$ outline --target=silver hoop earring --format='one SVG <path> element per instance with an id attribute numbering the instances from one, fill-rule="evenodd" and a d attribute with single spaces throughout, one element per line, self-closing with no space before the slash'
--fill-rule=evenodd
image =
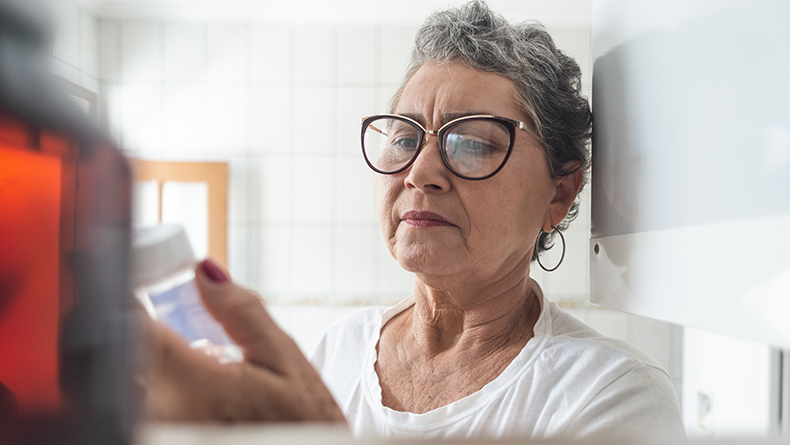
<path id="1" fill-rule="evenodd" d="M 560 260 L 557 265 L 550 269 L 547 269 L 540 261 L 540 256 L 537 257 L 537 261 L 539 265 L 543 270 L 547 272 L 551 272 L 557 269 L 563 262 L 566 250 L 566 245 L 564 237 L 561 231 L 555 228 L 554 230 L 559 234 L 562 241 L 562 252 Z M 536 242 L 536 251 L 541 237 L 539 236 Z M 541 234 L 545 233 L 541 228 Z"/>

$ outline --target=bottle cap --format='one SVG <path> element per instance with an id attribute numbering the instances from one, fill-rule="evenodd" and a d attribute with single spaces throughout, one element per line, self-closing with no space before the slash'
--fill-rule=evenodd
<path id="1" fill-rule="evenodd" d="M 197 262 L 184 228 L 178 224 L 161 224 L 154 226 L 135 229 L 132 241 L 132 288 L 136 289 L 154 284 L 184 270 L 194 267 Z"/>

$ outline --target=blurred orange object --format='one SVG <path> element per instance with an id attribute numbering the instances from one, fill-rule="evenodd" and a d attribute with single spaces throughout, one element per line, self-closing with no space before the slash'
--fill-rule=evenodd
<path id="1" fill-rule="evenodd" d="M 0 117 L 0 221 L 0 380 L 15 396 L 20 412 L 58 412 L 61 399 L 58 382 L 58 325 L 61 301 L 59 288 L 61 193 L 61 160 L 59 156 L 18 146 L 15 136 L 22 125 Z"/>

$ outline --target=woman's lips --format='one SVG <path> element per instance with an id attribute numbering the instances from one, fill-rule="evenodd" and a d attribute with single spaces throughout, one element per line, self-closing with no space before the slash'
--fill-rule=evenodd
<path id="1" fill-rule="evenodd" d="M 412 210 L 404 213 L 401 217 L 401 221 L 413 227 L 420 228 L 442 226 L 452 226 L 454 225 L 438 214 L 428 211 Z"/>

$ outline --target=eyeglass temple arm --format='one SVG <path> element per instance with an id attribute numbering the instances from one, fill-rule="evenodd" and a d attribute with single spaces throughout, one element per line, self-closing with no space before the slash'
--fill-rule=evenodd
<path id="1" fill-rule="evenodd" d="M 383 131 L 372 125 L 368 125 L 368 128 L 372 129 L 380 134 L 387 136 L 386 135 Z"/>
<path id="2" fill-rule="evenodd" d="M 370 128 L 374 130 L 380 134 L 385 135 L 385 134 L 382 130 L 378 128 L 373 125 L 368 125 L 368 128 Z M 363 118 L 361 122 L 361 125 L 365 124 L 364 123 L 365 118 Z"/>
<path id="3" fill-rule="evenodd" d="M 542 141 L 540 137 L 523 122 L 514 120 L 513 122 L 516 123 L 518 128 L 529 133 L 537 138 Z"/>

